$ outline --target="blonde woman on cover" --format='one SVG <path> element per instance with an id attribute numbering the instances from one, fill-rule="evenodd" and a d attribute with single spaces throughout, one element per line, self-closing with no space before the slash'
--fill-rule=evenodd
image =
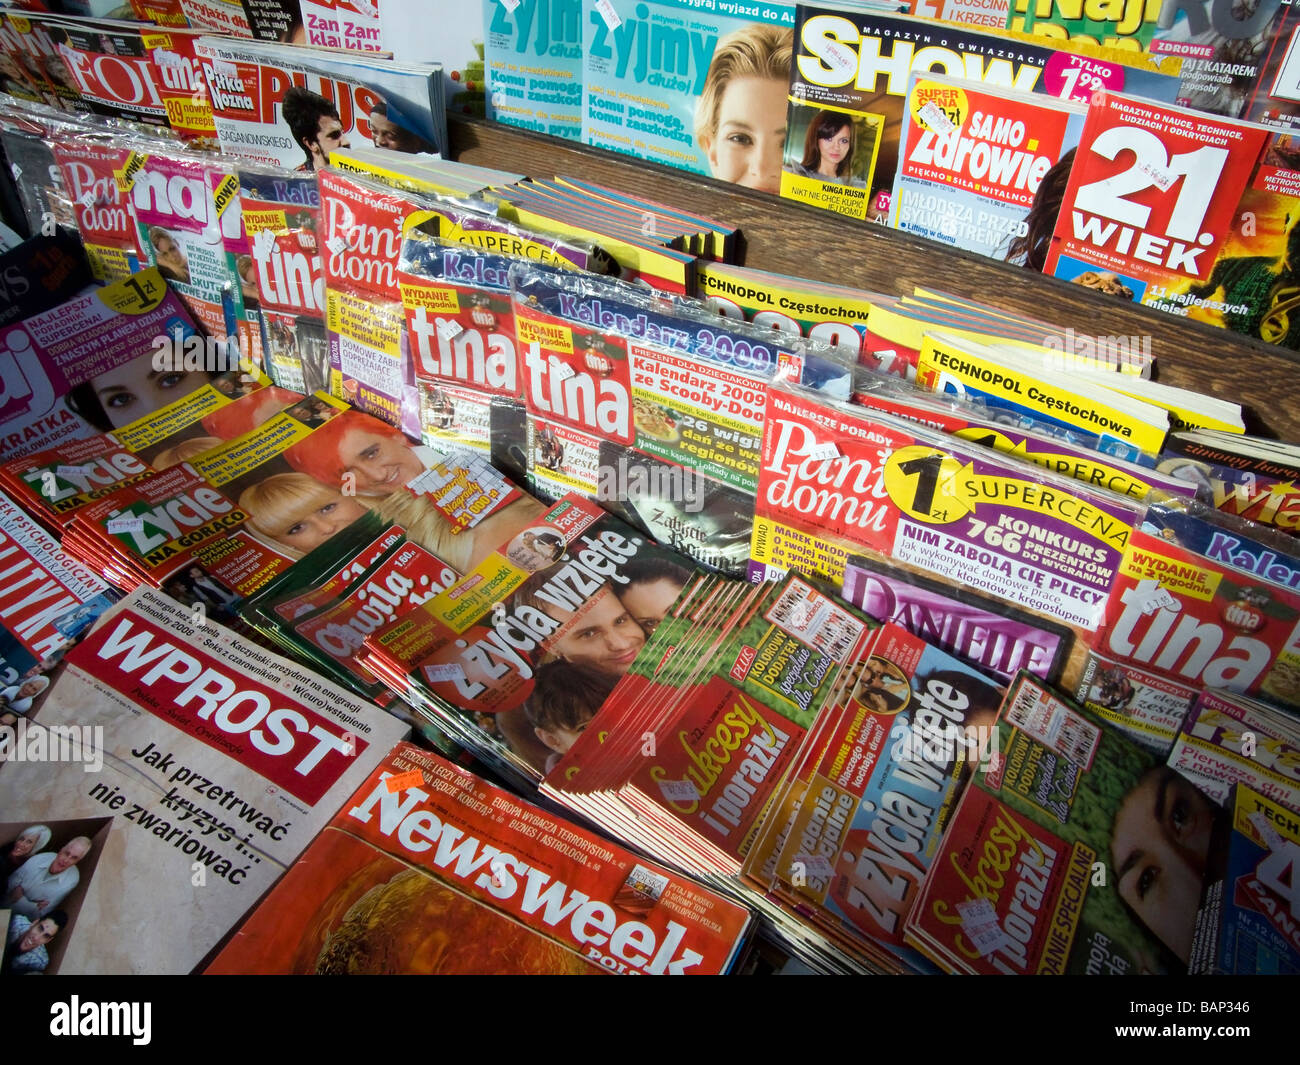
<path id="1" fill-rule="evenodd" d="M 301 473 L 274 474 L 247 488 L 239 496 L 238 507 L 249 514 L 245 525 L 255 532 L 274 541 L 279 548 L 294 559 L 300 558 L 364 515 L 369 508 L 355 497 L 342 494 Z"/>
<path id="2" fill-rule="evenodd" d="M 150 463 L 154 470 L 163 471 L 222 445 L 227 442 L 220 438 L 211 436 L 199 436 L 190 438 L 158 452 Z"/>
<path id="3" fill-rule="evenodd" d="M 716 47 L 697 108 L 695 125 L 696 141 L 706 155 L 714 178 L 779 195 L 781 170 L 787 127 L 787 104 L 793 48 L 793 30 L 754 23 L 721 39 Z"/>

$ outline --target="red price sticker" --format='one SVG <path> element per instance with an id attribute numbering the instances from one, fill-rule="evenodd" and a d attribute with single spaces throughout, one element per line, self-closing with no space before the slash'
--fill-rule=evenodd
<path id="1" fill-rule="evenodd" d="M 397 793 L 413 787 L 419 787 L 425 782 L 421 770 L 412 770 L 391 776 L 386 781 L 386 786 L 389 793 Z"/>

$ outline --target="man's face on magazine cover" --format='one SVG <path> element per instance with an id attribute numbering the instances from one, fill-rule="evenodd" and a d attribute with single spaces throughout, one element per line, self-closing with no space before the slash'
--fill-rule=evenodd
<path id="1" fill-rule="evenodd" d="M 316 139 L 307 143 L 307 147 L 312 155 L 314 169 L 319 169 L 327 165 L 329 153 L 337 148 L 351 148 L 350 144 L 338 117 L 323 114 L 318 120 Z"/>
<path id="2" fill-rule="evenodd" d="M 342 435 L 339 446 L 339 459 L 344 469 L 353 474 L 356 480 L 355 489 L 359 494 L 373 496 L 387 495 L 401 488 L 409 481 L 424 472 L 424 466 L 418 455 L 397 437 L 351 428 Z"/>

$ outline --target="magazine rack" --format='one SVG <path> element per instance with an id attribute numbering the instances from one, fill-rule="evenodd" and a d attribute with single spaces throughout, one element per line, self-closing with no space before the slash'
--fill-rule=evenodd
<path id="1" fill-rule="evenodd" d="M 1053 322 L 1082 336 L 1149 337 L 1160 381 L 1238 402 L 1247 408 L 1247 430 L 1300 442 L 1300 398 L 1291 389 L 1300 385 L 1300 354 L 1206 325 L 1119 301 L 1092 290 L 940 246 L 917 237 L 648 162 L 486 121 L 452 118 L 448 125 L 452 156 L 460 161 L 538 176 L 573 176 L 740 226 L 744 237 L 738 262 L 751 267 L 892 294 L 910 294 L 915 285 L 925 285 Z"/>

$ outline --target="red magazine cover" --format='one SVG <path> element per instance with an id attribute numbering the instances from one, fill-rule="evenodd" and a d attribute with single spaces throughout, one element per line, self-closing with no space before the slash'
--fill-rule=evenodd
<path id="1" fill-rule="evenodd" d="M 406 905 L 416 914 L 436 908 L 425 901 L 436 892 L 451 890 L 474 904 L 465 908 L 470 930 L 502 928 L 490 915 L 500 915 L 618 974 L 721 974 L 728 970 L 749 926 L 749 912 L 713 891 L 535 807 L 416 747 L 399 743 L 215 961 L 212 972 L 337 971 L 320 963 L 330 942 L 362 934 L 342 927 L 357 895 L 350 882 L 369 854 L 371 861 L 387 856 L 393 864 L 367 883 L 390 885 L 380 892 L 393 909 L 398 927 L 372 927 L 364 933 L 426 971 L 442 971 L 442 951 L 417 952 L 414 942 L 454 935 L 467 960 L 459 971 L 502 971 L 493 966 L 510 963 L 493 948 L 492 937 L 441 923 L 403 920 L 393 874 L 405 869 L 410 882 L 405 894 L 420 896 Z M 358 945 L 344 953 L 366 966 L 370 953 Z"/>
<path id="2" fill-rule="evenodd" d="M 1118 571 L 1095 646 L 1102 653 L 1167 675 L 1178 681 L 1204 687 L 1220 687 L 1258 697 L 1279 706 L 1300 710 L 1300 593 L 1259 579 L 1246 572 L 1197 554 L 1163 538 L 1137 529 L 1133 533 Z"/>
<path id="3" fill-rule="evenodd" d="M 121 280 L 150 264 L 152 257 L 140 247 L 134 213 L 128 195 L 114 175 L 121 174 L 133 153 L 130 147 L 91 142 L 82 136 L 71 135 L 53 141 L 53 153 L 71 200 L 76 222 L 95 280 L 106 283 Z"/>
<path id="4" fill-rule="evenodd" d="M 1179 294 L 1210 277 L 1218 252 L 1238 222 L 1236 211 L 1270 135 L 1264 127 L 1103 92 L 1090 107 L 1044 269 L 1044 273 L 1177 314 L 1187 313 Z"/>

